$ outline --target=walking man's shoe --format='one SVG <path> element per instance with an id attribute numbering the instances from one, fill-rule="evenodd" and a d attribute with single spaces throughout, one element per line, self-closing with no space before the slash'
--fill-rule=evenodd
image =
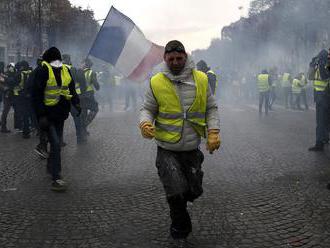
<path id="1" fill-rule="evenodd" d="M 324 150 L 323 145 L 316 145 L 312 147 L 311 147 L 308 149 L 309 151 L 320 152 Z"/>
<path id="2" fill-rule="evenodd" d="M 66 182 L 61 179 L 59 179 L 54 181 L 53 181 L 51 189 L 54 191 L 58 192 L 62 192 L 66 191 L 67 187 L 67 186 Z"/>

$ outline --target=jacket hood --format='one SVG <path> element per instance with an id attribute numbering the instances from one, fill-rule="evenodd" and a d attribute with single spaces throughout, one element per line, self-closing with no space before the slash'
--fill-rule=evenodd
<path id="1" fill-rule="evenodd" d="M 49 63 L 53 62 L 54 61 L 58 60 L 62 61 L 62 57 L 60 52 L 56 47 L 52 47 L 50 48 L 44 52 L 43 56 L 42 57 L 43 60 Z"/>
<path id="2" fill-rule="evenodd" d="M 188 55 L 186 63 L 184 68 L 180 74 L 178 75 L 173 75 L 170 70 L 167 66 L 165 62 L 161 64 L 161 72 L 172 81 L 184 81 L 191 78 L 192 74 L 192 70 L 195 69 L 195 64 L 190 55 Z"/>

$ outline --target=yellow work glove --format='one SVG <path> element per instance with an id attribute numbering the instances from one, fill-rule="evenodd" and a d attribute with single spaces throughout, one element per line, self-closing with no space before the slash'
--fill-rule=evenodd
<path id="1" fill-rule="evenodd" d="M 141 133 L 144 138 L 150 139 L 154 138 L 155 134 L 155 128 L 152 123 L 148 121 L 143 121 L 145 122 L 140 123 L 139 128 L 140 126 Z"/>
<path id="2" fill-rule="evenodd" d="M 219 130 L 213 129 L 212 129 L 208 131 L 208 134 L 206 148 L 212 155 L 213 151 L 219 149 L 221 143 L 220 134 Z"/>

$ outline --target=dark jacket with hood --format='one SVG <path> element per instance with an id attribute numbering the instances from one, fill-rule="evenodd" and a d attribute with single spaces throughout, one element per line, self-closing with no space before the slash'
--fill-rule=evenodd
<path id="1" fill-rule="evenodd" d="M 328 80 L 330 77 L 330 73 L 328 69 L 327 71 L 328 57 L 328 52 L 324 49 L 320 51 L 320 52 L 317 56 L 313 58 L 310 64 L 310 67 L 314 69 L 312 73 L 310 73 L 314 75 L 309 75 L 309 79 L 312 80 L 316 79 L 314 78 L 315 70 L 318 68 L 320 72 L 321 81 L 322 80 Z"/>
<path id="2" fill-rule="evenodd" d="M 72 79 L 69 85 L 70 94 L 73 96 L 70 102 L 61 96 L 59 103 L 54 106 L 46 106 L 44 103 L 45 94 L 45 90 L 49 76 L 48 67 L 44 65 L 38 67 L 35 69 L 34 82 L 32 88 L 32 101 L 36 114 L 38 118 L 46 116 L 50 121 L 61 121 L 67 119 L 70 111 L 71 103 L 75 106 L 79 105 L 79 98 L 75 90 L 74 80 Z M 46 51 L 43 55 L 43 60 L 49 63 L 58 60 L 62 61 L 60 52 L 57 48 L 53 47 Z M 52 67 L 56 80 L 58 86 L 62 85 L 61 77 L 61 73 L 62 67 L 53 67 Z"/>

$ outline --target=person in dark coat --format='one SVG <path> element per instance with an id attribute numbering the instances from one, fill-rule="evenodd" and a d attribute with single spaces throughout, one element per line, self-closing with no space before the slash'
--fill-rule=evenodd
<path id="1" fill-rule="evenodd" d="M 7 70 L 4 75 L 3 90 L 3 98 L 4 104 L 1 119 L 1 132 L 4 133 L 9 133 L 10 131 L 7 127 L 7 117 L 11 107 L 13 107 L 13 92 L 14 88 L 18 85 L 19 81 L 18 75 L 15 68 L 15 63 L 11 63 L 7 65 Z"/>
<path id="2" fill-rule="evenodd" d="M 43 60 L 42 65 L 36 69 L 35 80 L 32 92 L 32 100 L 39 124 L 40 128 L 47 131 L 50 145 L 50 152 L 47 164 L 48 173 L 49 171 L 52 176 L 52 190 L 57 191 L 64 191 L 66 188 L 66 184 L 61 175 L 61 140 L 65 121 L 68 117 L 70 112 L 71 104 L 80 112 L 79 98 L 76 92 L 74 82 L 67 67 L 62 64 L 62 57 L 60 51 L 55 47 L 50 47 L 42 56 Z"/>

